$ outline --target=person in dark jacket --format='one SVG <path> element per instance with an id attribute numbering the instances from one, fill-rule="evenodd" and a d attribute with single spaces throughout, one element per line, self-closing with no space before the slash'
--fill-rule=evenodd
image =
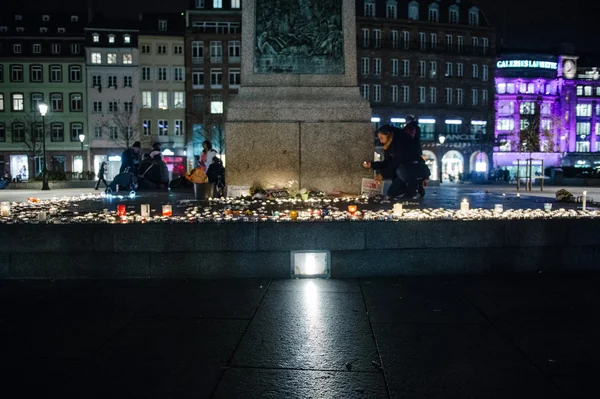
<path id="1" fill-rule="evenodd" d="M 140 183 L 140 187 L 148 189 L 168 187 L 169 179 L 169 173 L 167 165 L 163 160 L 160 152 L 154 150 L 148 157 L 144 156 L 144 159 L 141 164 L 139 169 Z"/>
<path id="2" fill-rule="evenodd" d="M 121 162 L 122 162 L 119 173 L 123 173 L 129 168 L 130 172 L 135 174 L 138 168 L 140 162 L 141 142 L 137 141 L 133 143 L 132 147 L 124 151 L 121 156 Z"/>
<path id="3" fill-rule="evenodd" d="M 411 197 L 416 193 L 416 185 L 410 182 L 417 180 L 411 176 L 413 164 L 422 160 L 415 150 L 416 148 L 414 137 L 403 129 L 399 129 L 390 125 L 383 125 L 377 132 L 378 138 L 384 149 L 384 160 L 380 162 L 363 162 L 364 168 L 372 168 L 380 173 L 384 180 L 392 180 L 392 184 L 388 190 L 387 195 L 391 197 L 395 197 L 403 194 Z"/>
<path id="4" fill-rule="evenodd" d="M 105 179 L 106 170 L 106 166 L 107 166 L 106 162 L 102 162 L 99 169 L 98 174 L 98 180 L 95 187 L 95 190 L 98 190 L 101 182 L 108 188 L 108 184 Z"/>

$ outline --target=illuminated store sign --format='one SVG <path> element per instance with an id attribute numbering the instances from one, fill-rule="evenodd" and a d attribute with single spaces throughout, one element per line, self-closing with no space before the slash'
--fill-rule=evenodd
<path id="1" fill-rule="evenodd" d="M 558 70 L 558 63 L 556 62 L 541 61 L 531 60 L 503 60 L 497 62 L 497 68 L 501 69 L 508 68 L 528 68 L 545 69 Z"/>

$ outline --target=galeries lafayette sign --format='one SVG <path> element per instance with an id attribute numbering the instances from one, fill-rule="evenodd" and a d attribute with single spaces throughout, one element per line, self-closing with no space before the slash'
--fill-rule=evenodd
<path id="1" fill-rule="evenodd" d="M 545 69 L 558 70 L 558 63 L 556 62 L 543 61 L 533 60 L 502 60 L 497 62 L 497 68 L 501 69 L 506 68 L 530 68 Z"/>

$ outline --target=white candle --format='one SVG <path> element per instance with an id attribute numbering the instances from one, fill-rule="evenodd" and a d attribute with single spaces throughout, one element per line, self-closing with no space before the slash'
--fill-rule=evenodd
<path id="1" fill-rule="evenodd" d="M 141 217 L 144 218 L 148 218 L 150 215 L 150 205 L 148 204 L 141 204 Z"/>
<path id="2" fill-rule="evenodd" d="M 8 202 L 2 202 L 0 205 L 0 214 L 2 217 L 6 217 L 10 216 L 10 203 Z"/>
<path id="3" fill-rule="evenodd" d="M 38 221 L 43 222 L 45 222 L 47 219 L 47 213 L 44 211 L 40 211 L 38 214 Z"/>
<path id="4" fill-rule="evenodd" d="M 582 208 L 585 212 L 586 209 L 587 195 L 587 191 L 583 191 L 583 195 Z"/>
<path id="5" fill-rule="evenodd" d="M 503 205 L 501 204 L 495 204 L 494 211 L 497 213 L 502 213 L 503 211 Z"/>
<path id="6" fill-rule="evenodd" d="M 469 204 L 467 200 L 465 198 L 461 203 L 460 207 L 460 211 L 463 212 L 468 212 L 469 210 Z"/>
<path id="7" fill-rule="evenodd" d="M 401 217 L 403 212 L 403 205 L 401 204 L 394 204 L 393 209 L 393 216 L 397 218 Z"/>

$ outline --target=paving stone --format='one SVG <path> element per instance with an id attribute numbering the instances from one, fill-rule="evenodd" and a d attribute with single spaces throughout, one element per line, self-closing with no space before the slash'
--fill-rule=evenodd
<path id="1" fill-rule="evenodd" d="M 381 353 L 391 398 L 447 398 L 451 397 L 512 398 L 559 398 L 559 394 L 547 378 L 493 329 L 485 326 L 462 326 L 419 324 L 383 324 L 375 323 L 373 327 Z"/>
<path id="2" fill-rule="evenodd" d="M 281 398 L 297 399 L 312 398 L 348 398 L 383 399 L 388 397 L 382 373 L 376 373 L 338 372 L 320 371 L 230 368 L 225 373 L 217 389 L 214 398 L 276 399 Z"/>
<path id="3" fill-rule="evenodd" d="M 341 280 L 313 279 L 295 279 L 293 280 L 273 280 L 269 289 L 272 291 L 277 291 L 281 290 L 288 291 L 305 291 L 309 289 L 315 289 L 320 292 L 360 292 L 360 286 L 358 280 L 353 279 Z"/>

